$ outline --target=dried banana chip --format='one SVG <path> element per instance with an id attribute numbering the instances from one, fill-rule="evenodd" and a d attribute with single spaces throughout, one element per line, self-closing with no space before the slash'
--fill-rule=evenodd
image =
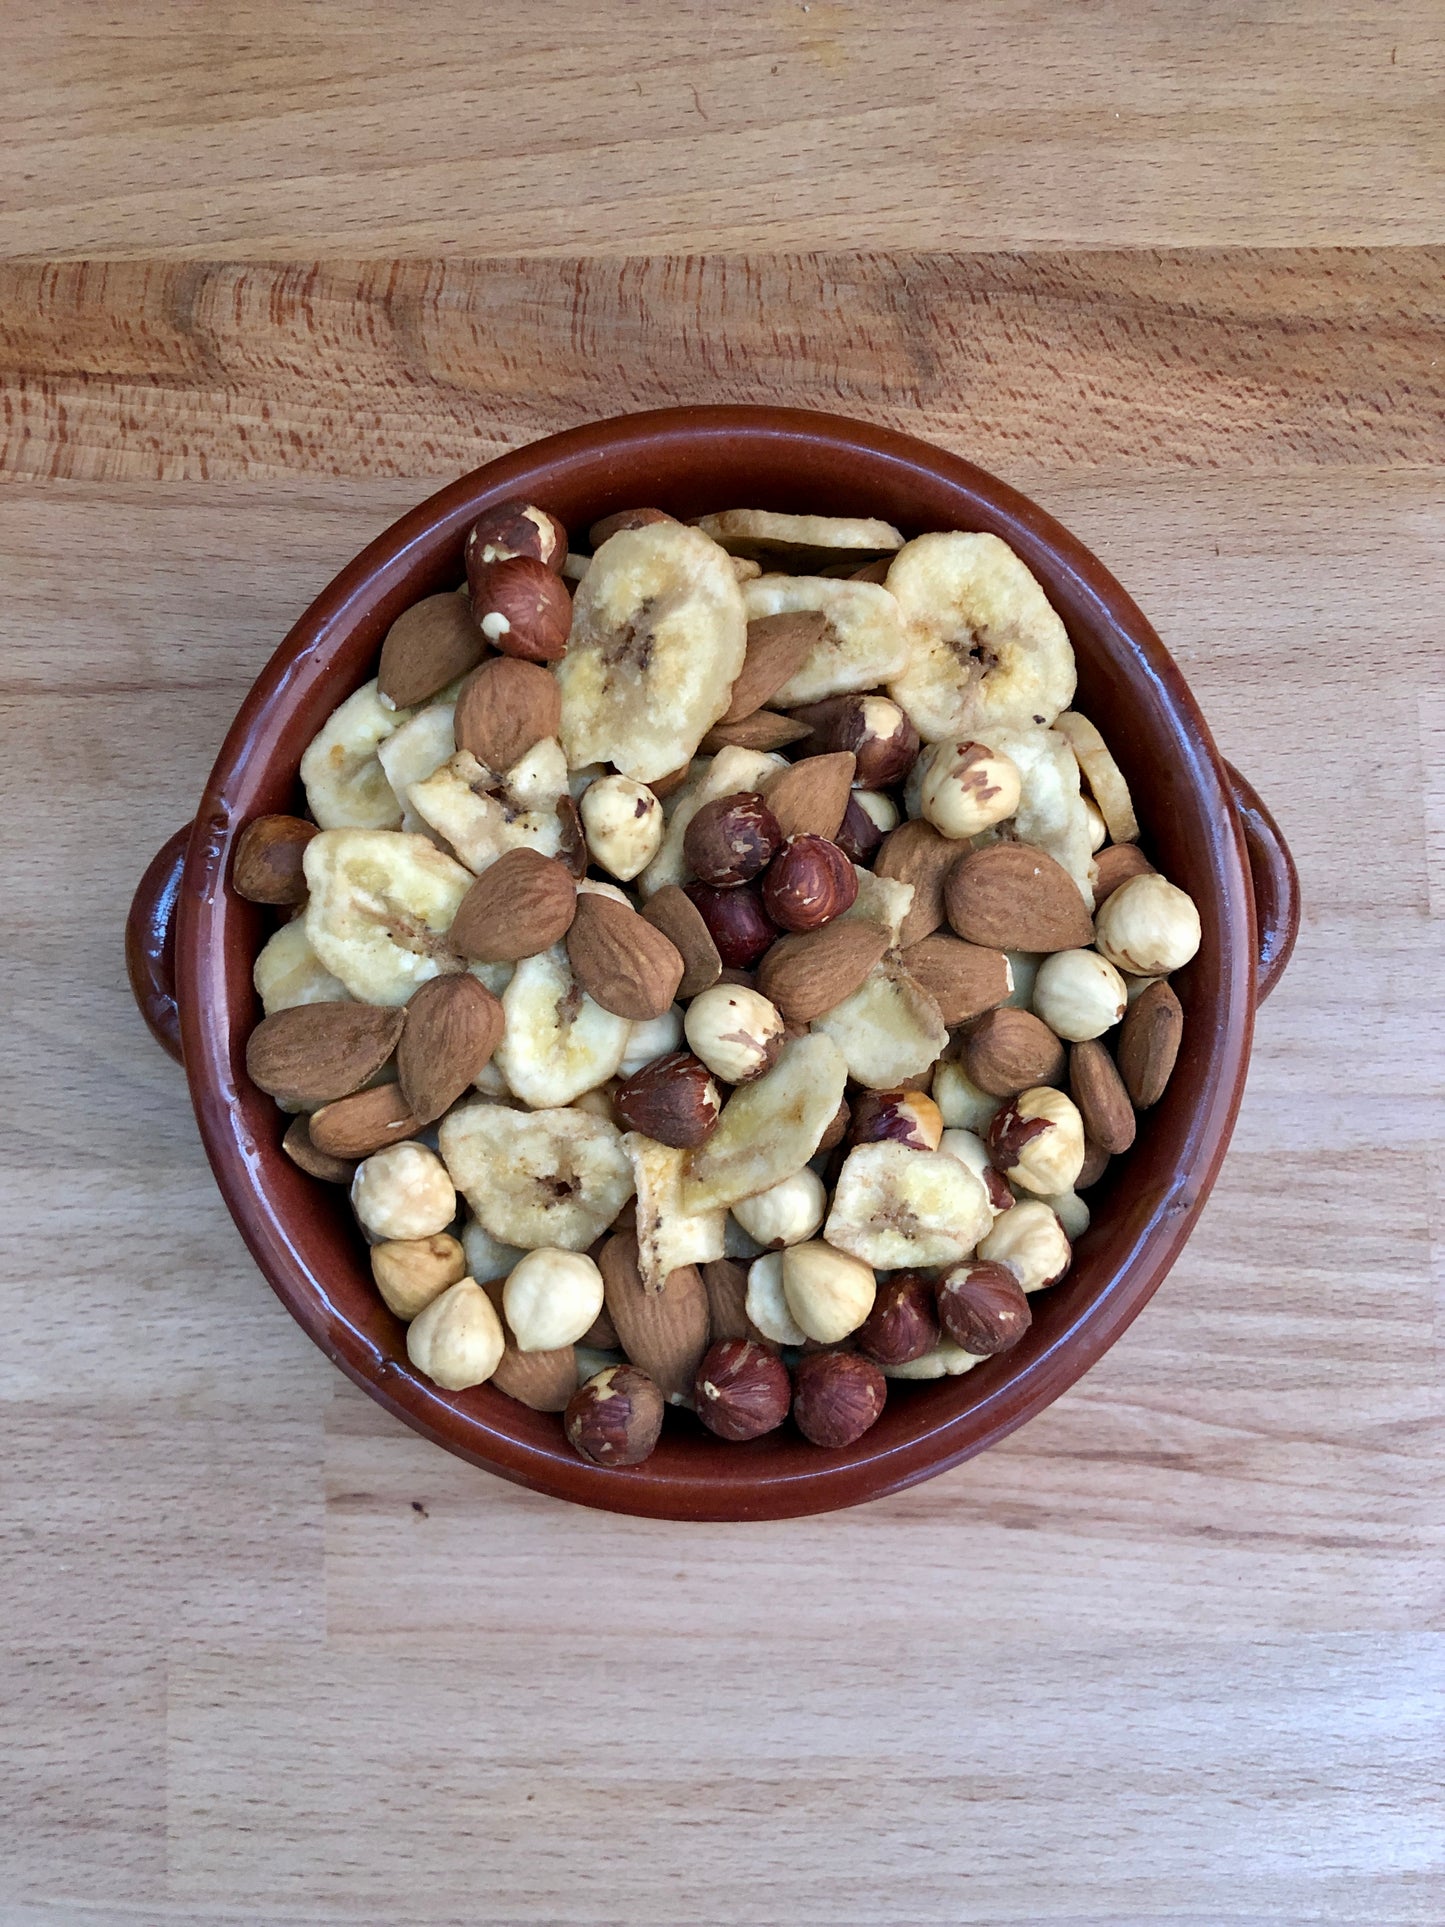
<path id="1" fill-rule="evenodd" d="M 1030 726 L 1024 729 L 993 728 L 987 746 L 1008 756 L 1020 770 L 1021 800 L 1009 827 L 1017 840 L 1047 851 L 1074 877 L 1090 910 L 1094 904 L 1092 838 L 1088 814 L 1081 792 L 1079 766 L 1068 742 L 1057 730 Z"/>
<path id="2" fill-rule="evenodd" d="M 505 774 L 498 777 L 468 751 L 459 751 L 427 778 L 407 789 L 407 802 L 425 824 L 442 836 L 470 870 L 480 874 L 508 850 L 525 847 L 553 857 L 562 853 L 566 829 L 557 805 L 569 794 L 567 770 L 559 742 L 543 738 Z"/>
<path id="3" fill-rule="evenodd" d="M 1055 721 L 1055 728 L 1066 737 L 1074 753 L 1110 836 L 1115 843 L 1135 842 L 1139 834 L 1139 826 L 1127 782 L 1097 727 L 1078 711 L 1064 711 Z"/>
<path id="4" fill-rule="evenodd" d="M 442 1120 L 438 1130 L 440 1153 L 454 1182 L 466 1197 L 477 1222 L 498 1244 L 529 1250 L 547 1247 L 584 1251 L 612 1223 L 633 1190 L 631 1165 L 617 1129 L 602 1118 L 571 1108 L 521 1112 L 480 1099 L 457 1107 Z"/>
<path id="5" fill-rule="evenodd" d="M 876 965 L 857 991 L 813 1022 L 812 1031 L 830 1037 L 842 1053 L 852 1080 L 868 1088 L 891 1089 L 928 1070 L 948 1046 L 949 1034 L 935 999 L 914 980 L 897 958 L 889 956 Z"/>
<path id="6" fill-rule="evenodd" d="M 515 1096 L 534 1108 L 561 1106 L 606 1082 L 618 1072 L 633 1030 L 632 1021 L 603 1009 L 577 984 L 563 943 L 518 962 L 502 995 L 505 1029 L 493 1060 Z"/>
<path id="7" fill-rule="evenodd" d="M 425 833 L 427 826 L 406 801 L 411 786 L 427 779 L 457 752 L 453 727 L 455 701 L 438 700 L 416 711 L 399 729 L 380 744 L 377 755 L 388 782 L 402 810 L 401 827 L 405 830 Z"/>
<path id="8" fill-rule="evenodd" d="M 301 757 L 300 772 L 312 816 L 323 829 L 343 828 L 382 829 L 399 827 L 403 810 L 390 786 L 378 755 L 379 746 L 411 718 L 412 710 L 387 708 L 380 700 L 375 678 L 351 694 L 333 713 Z"/>
<path id="9" fill-rule="evenodd" d="M 683 1208 L 680 1189 L 688 1153 L 662 1144 L 638 1132 L 627 1132 L 622 1141 L 631 1160 L 637 1199 L 636 1222 L 639 1269 L 645 1291 L 661 1293 L 671 1272 L 685 1265 L 707 1263 L 724 1256 L 727 1213 L 723 1207 Z"/>
<path id="10" fill-rule="evenodd" d="M 796 672 L 769 700 L 771 706 L 786 708 L 848 693 L 875 689 L 903 671 L 908 659 L 909 647 L 898 603 L 889 590 L 877 584 L 819 577 L 766 574 L 744 586 L 743 593 L 748 622 L 778 614 L 816 611 L 826 619 L 827 631 Z"/>
<path id="11" fill-rule="evenodd" d="M 418 985 L 439 974 L 464 967 L 447 946 L 446 935 L 461 900 L 474 881 L 470 873 L 423 836 L 401 832 L 345 829 L 322 831 L 307 844 L 302 861 L 310 893 L 304 921 L 307 936 L 318 959 L 358 1001 L 389 1006 L 404 1004 Z"/>
<path id="12" fill-rule="evenodd" d="M 346 987 L 322 965 L 308 938 L 304 917 L 297 917 L 277 930 L 258 953 L 253 970 L 253 982 L 266 1015 L 305 1004 L 351 1000 Z"/>
<path id="13" fill-rule="evenodd" d="M 845 553 L 856 567 L 868 558 L 897 551 L 904 543 L 900 531 L 879 519 L 787 514 L 773 511 L 740 509 L 700 517 L 696 525 L 732 554 L 765 561 L 784 561 L 793 567 L 806 568 L 838 563 Z"/>

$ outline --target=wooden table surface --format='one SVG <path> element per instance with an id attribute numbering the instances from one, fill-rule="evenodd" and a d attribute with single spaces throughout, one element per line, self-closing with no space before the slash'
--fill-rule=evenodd
<path id="1" fill-rule="evenodd" d="M 167 4 L 90 13 L 73 3 L 7 13 L 0 210 L 0 891 L 13 1002 L 4 1068 L 0 1707 L 0 1927 L 190 1923 L 954 1923 L 1072 1927 L 1436 1926 L 1444 1918 L 1440 1045 L 1445 883 L 1445 250 L 1441 16 L 1434 5 L 781 6 L 534 10 L 514 28 L 426 3 L 408 9 L 404 47 L 373 7 Z M 1080 533 L 1134 593 L 1186 670 L 1225 753 L 1258 784 L 1295 848 L 1307 904 L 1297 956 L 1264 1013 L 1233 1151 L 1190 1248 L 1137 1326 L 1073 1392 L 992 1454 L 901 1497 L 810 1522 L 691 1529 L 570 1510 L 474 1472 L 397 1427 L 326 1364 L 265 1289 L 215 1193 L 178 1074 L 132 1009 L 119 944 L 129 893 L 152 850 L 188 817 L 230 715 L 293 617 L 358 547 L 443 478 L 576 420 L 682 399 L 794 401 L 900 425 L 1000 471 Z"/>

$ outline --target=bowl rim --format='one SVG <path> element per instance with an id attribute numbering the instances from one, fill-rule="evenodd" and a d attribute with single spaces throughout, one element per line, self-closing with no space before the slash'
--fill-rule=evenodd
<path id="1" fill-rule="evenodd" d="M 1179 1254 L 1223 1162 L 1244 1087 L 1254 1018 L 1255 906 L 1244 844 L 1221 757 L 1187 684 L 1138 606 L 1097 557 L 1035 503 L 966 459 L 886 427 L 810 410 L 728 405 L 670 408 L 591 421 L 509 452 L 442 487 L 397 519 L 349 562 L 317 596 L 274 652 L 237 712 L 205 787 L 187 852 L 178 903 L 176 979 L 185 1067 L 202 1140 L 226 1204 L 265 1278 L 311 1339 L 354 1382 L 415 1431 L 472 1463 L 533 1489 L 610 1510 L 660 1518 L 719 1521 L 801 1516 L 882 1497 L 950 1468 L 1026 1423 L 1089 1370 L 1142 1310 Z M 968 497 L 1054 593 L 1062 582 L 1100 630 L 1125 646 L 1147 678 L 1150 697 L 1174 722 L 1183 773 L 1218 827 L 1211 849 L 1222 923 L 1232 935 L 1221 958 L 1215 1042 L 1171 1181 L 1136 1212 L 1129 1244 L 1102 1290 L 1022 1367 L 964 1412 L 870 1451 L 869 1434 L 846 1455 L 825 1455 L 799 1472 L 749 1475 L 750 1449 L 733 1447 L 704 1475 L 592 1467 L 571 1454 L 557 1427 L 556 1448 L 543 1450 L 477 1418 L 388 1353 L 349 1319 L 302 1257 L 263 1179 L 261 1149 L 242 1118 L 243 1049 L 234 1040 L 224 927 L 230 909 L 229 856 L 258 768 L 266 768 L 299 686 L 326 674 L 331 653 L 364 622 L 380 634 L 416 591 L 406 586 L 420 554 L 454 542 L 486 504 L 523 492 L 540 469 L 563 462 L 600 464 L 645 452 L 659 460 L 741 437 L 882 462 L 901 477 L 922 474 Z"/>

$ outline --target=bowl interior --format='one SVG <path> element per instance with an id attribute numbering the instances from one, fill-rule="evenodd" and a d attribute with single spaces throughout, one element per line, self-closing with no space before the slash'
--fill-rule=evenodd
<path id="1" fill-rule="evenodd" d="M 855 1502 L 924 1477 L 986 1446 L 1048 1403 L 1098 1357 L 1146 1302 L 1185 1238 L 1221 1161 L 1241 1091 L 1252 1019 L 1253 911 L 1239 834 L 1210 737 L 1186 687 L 1142 616 L 1097 560 L 1022 496 L 963 461 L 879 428 L 783 410 L 679 410 L 591 425 L 517 452 L 443 490 L 388 531 L 337 578 L 283 644 L 237 717 L 202 802 L 182 890 L 177 969 L 188 1076 L 207 1149 L 237 1222 L 275 1290 L 326 1353 L 406 1422 L 463 1456 L 537 1488 L 587 1503 L 671 1517 L 737 1518 L 810 1512 Z M 883 1418 L 853 1449 L 826 1454 L 788 1429 L 742 1447 L 718 1443 L 685 1413 L 672 1416 L 655 1456 L 635 1470 L 602 1472 L 575 1459 L 554 1416 L 532 1413 L 489 1386 L 446 1394 L 411 1372 L 401 1324 L 379 1303 L 344 1197 L 301 1174 L 279 1150 L 283 1120 L 244 1075 L 244 1041 L 259 1012 L 249 972 L 267 925 L 228 885 L 230 840 L 255 814 L 297 806 L 300 753 L 334 707 L 372 673 L 385 628 L 411 601 L 462 579 L 461 546 L 468 524 L 487 503 L 519 493 L 541 502 L 576 532 L 603 514 L 645 504 L 685 517 L 733 506 L 887 517 L 909 535 L 929 529 L 986 529 L 1002 535 L 1027 561 L 1067 625 L 1079 662 L 1078 706 L 1099 722 L 1132 786 L 1151 854 L 1198 903 L 1204 932 L 1197 959 L 1175 980 L 1187 1017 L 1181 1060 L 1164 1098 L 1088 1200 L 1095 1215 L 1066 1283 L 1033 1299 L 1034 1326 L 1018 1349 L 957 1379 L 893 1386 Z"/>

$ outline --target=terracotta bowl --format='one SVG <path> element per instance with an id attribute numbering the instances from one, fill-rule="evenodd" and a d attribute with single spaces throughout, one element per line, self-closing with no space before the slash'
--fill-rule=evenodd
<path id="1" fill-rule="evenodd" d="M 156 1036 L 183 1058 L 200 1130 L 224 1198 L 267 1280 L 306 1332 L 343 1371 L 399 1419 L 460 1457 L 539 1491 L 600 1507 L 667 1518 L 722 1520 L 799 1515 L 857 1503 L 925 1479 L 990 1446 L 1057 1398 L 1106 1351 L 1150 1299 L 1186 1240 L 1220 1168 L 1244 1085 L 1255 1008 L 1286 963 L 1299 911 L 1293 865 L 1267 810 L 1221 758 L 1183 679 L 1139 610 L 1094 556 L 1031 502 L 968 462 L 886 429 L 819 414 L 763 407 L 666 410 L 587 425 L 522 449 L 461 478 L 406 515 L 349 564 L 296 624 L 252 689 L 226 739 L 193 822 L 161 851 L 139 889 L 128 932 L 133 984 Z M 279 1150 L 283 1119 L 244 1073 L 244 1044 L 259 1013 L 250 975 L 267 916 L 229 888 L 232 839 L 256 815 L 298 807 L 300 753 L 338 702 L 372 674 L 384 632 L 405 606 L 460 579 L 463 533 L 490 502 L 518 494 L 541 502 L 575 530 L 610 512 L 646 503 L 686 517 L 733 505 L 886 517 L 908 533 L 953 528 L 996 531 L 1027 561 L 1067 625 L 1078 657 L 1080 707 L 1100 722 L 1133 788 L 1148 845 L 1164 870 L 1196 899 L 1204 927 L 1200 952 L 1176 983 L 1187 1014 L 1183 1052 L 1166 1096 L 1090 1198 L 1094 1219 L 1065 1284 L 1034 1299 L 1035 1323 L 1020 1347 L 958 1379 L 895 1386 L 880 1423 L 849 1451 L 816 1450 L 790 1428 L 747 1445 L 720 1444 L 684 1413 L 671 1417 L 655 1456 L 638 1468 L 603 1470 L 577 1460 L 553 1416 L 534 1414 L 487 1385 L 457 1395 L 439 1390 L 409 1368 L 402 1327 L 377 1298 L 344 1195 L 303 1175 Z"/>

